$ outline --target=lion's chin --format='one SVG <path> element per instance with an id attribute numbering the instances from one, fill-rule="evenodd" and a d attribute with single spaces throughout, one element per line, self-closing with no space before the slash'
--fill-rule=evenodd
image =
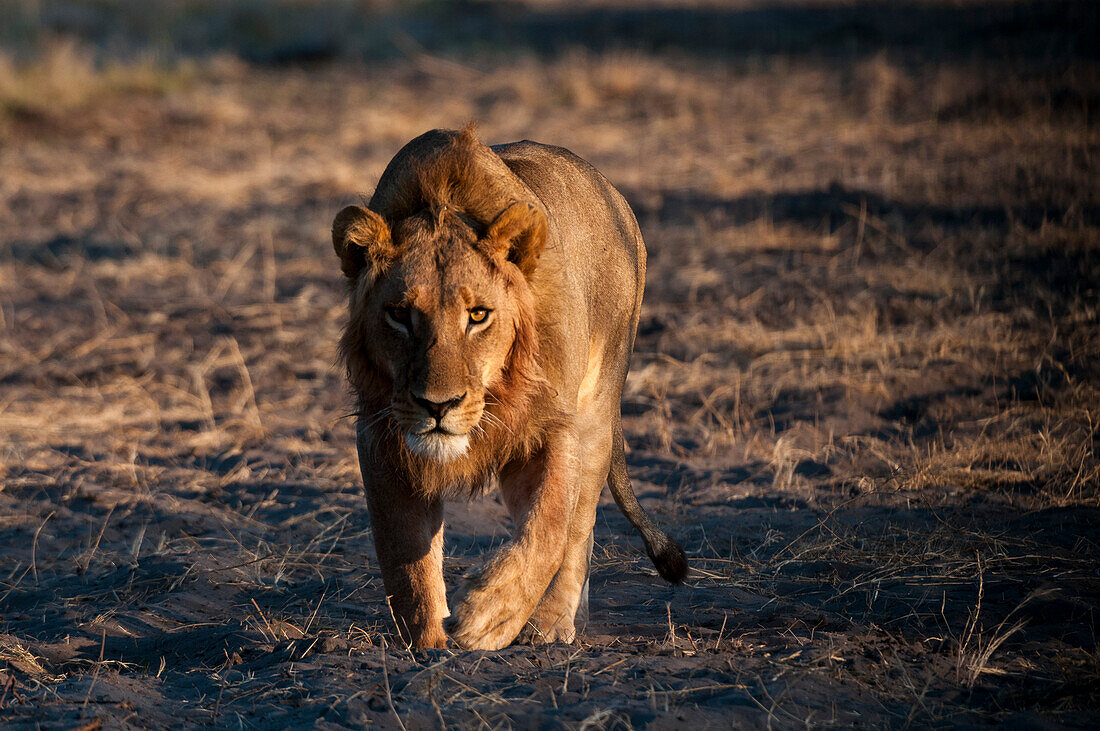
<path id="1" fill-rule="evenodd" d="M 406 433 L 405 438 L 406 444 L 412 453 L 423 458 L 440 462 L 447 462 L 461 457 L 466 454 L 469 447 L 469 436 L 464 434 L 460 435 L 448 434 L 436 431 L 423 434 L 416 434 Z"/>

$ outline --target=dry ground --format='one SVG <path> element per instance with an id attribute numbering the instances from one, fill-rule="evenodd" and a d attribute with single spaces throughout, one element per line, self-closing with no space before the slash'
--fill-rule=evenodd
<path id="1" fill-rule="evenodd" d="M 569 727 L 1034 724 L 1088 725 L 1099 706 L 1100 514 L 1100 248 L 1098 11 L 1087 3 L 760 3 L 426 4 L 399 16 L 376 3 L 281 3 L 299 14 L 289 21 L 244 0 L 153 18 L 136 4 L 19 3 L 0 64 L 0 582 L 0 722 L 26 727 L 224 725 Z M 646 304 L 624 408 L 630 465 L 643 502 L 686 546 L 696 570 L 685 588 L 662 586 L 610 501 L 598 517 L 591 621 L 577 645 L 415 654 L 396 646 L 371 550 L 343 377 L 332 364 L 345 304 L 327 229 L 336 210 L 370 190 L 391 154 L 416 133 L 473 119 L 490 143 L 527 137 L 569 147 L 600 167 L 634 204 L 651 252 Z M 501 508 L 493 501 L 449 508 L 449 580 L 508 535 Z"/>

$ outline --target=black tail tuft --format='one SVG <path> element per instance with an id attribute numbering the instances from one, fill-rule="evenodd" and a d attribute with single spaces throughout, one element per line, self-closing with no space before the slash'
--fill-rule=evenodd
<path id="1" fill-rule="evenodd" d="M 688 573 L 689 569 L 688 560 L 681 546 L 667 536 L 662 536 L 651 549 L 647 544 L 647 552 L 658 572 L 667 582 L 674 584 L 682 584 Z"/>

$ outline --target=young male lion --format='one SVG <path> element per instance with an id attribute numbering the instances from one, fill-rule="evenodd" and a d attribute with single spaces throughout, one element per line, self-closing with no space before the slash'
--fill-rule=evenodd
<path id="1" fill-rule="evenodd" d="M 443 497 L 477 494 L 496 479 L 515 526 L 514 538 L 465 583 L 456 598 L 449 636 L 462 648 L 499 649 L 523 632 L 529 640 L 572 642 L 577 614 L 587 610 L 587 581 L 597 503 L 606 480 L 619 507 L 644 538 L 649 555 L 664 578 L 678 584 L 688 572 L 684 552 L 643 512 L 628 482 L 621 425 L 620 400 L 639 317 L 645 270 L 645 248 L 636 220 L 625 200 L 597 170 L 565 149 L 525 141 L 488 148 L 468 128 L 460 132 L 433 130 L 409 142 L 389 163 L 367 208 L 351 206 L 339 212 L 333 224 L 333 243 L 350 286 L 350 317 L 339 347 L 358 401 L 357 447 L 383 581 L 401 634 L 415 647 L 444 647 L 448 640 L 442 621 L 449 616 L 442 571 Z"/>

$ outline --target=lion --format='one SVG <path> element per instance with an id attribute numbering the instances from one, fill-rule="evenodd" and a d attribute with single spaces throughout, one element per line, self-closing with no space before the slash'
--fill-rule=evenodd
<path id="1" fill-rule="evenodd" d="M 597 504 L 605 481 L 621 510 L 639 532 L 662 578 L 681 584 L 689 568 L 682 548 L 654 524 L 638 503 L 627 476 L 620 403 L 640 314 L 647 253 L 636 219 L 624 198 L 595 168 L 566 149 L 527 141 L 487 147 L 469 127 L 460 131 L 432 130 L 406 144 L 388 164 L 367 207 L 349 206 L 336 215 L 331 237 L 350 291 L 348 320 L 339 348 L 357 403 L 357 447 L 377 555 L 391 610 L 403 640 L 415 648 L 446 647 L 449 639 L 461 648 L 498 650 L 516 640 L 573 642 L 578 617 L 587 616 L 588 578 Z M 464 582 L 449 613 L 443 575 L 443 499 L 478 495 L 496 485 L 515 525 L 512 539 Z"/>

